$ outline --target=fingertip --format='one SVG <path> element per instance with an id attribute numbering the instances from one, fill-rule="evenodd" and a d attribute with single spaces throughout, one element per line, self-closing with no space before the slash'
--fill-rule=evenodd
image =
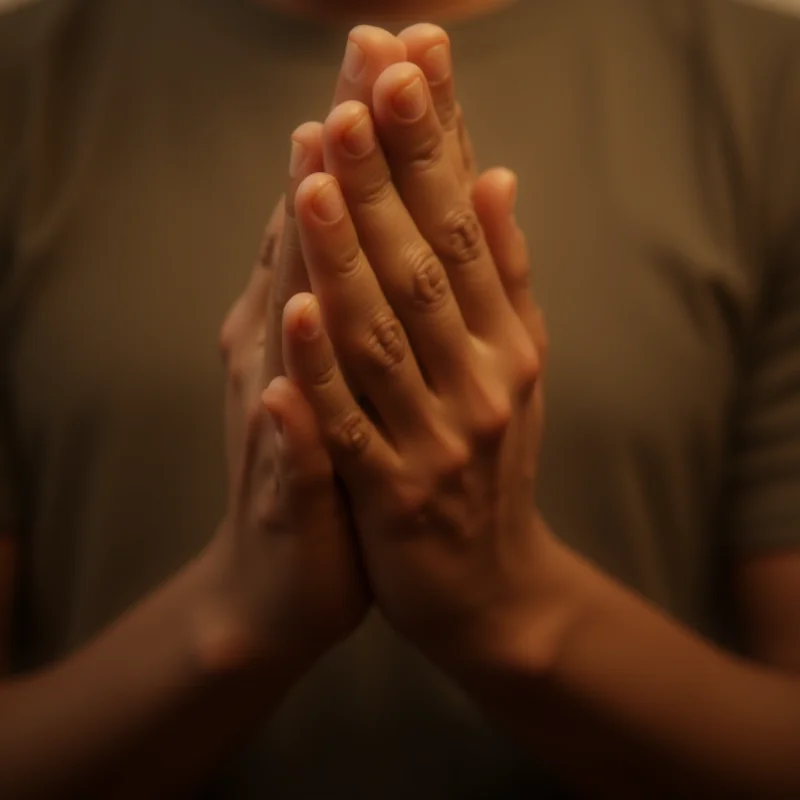
<path id="1" fill-rule="evenodd" d="M 400 87 L 407 85 L 417 78 L 421 78 L 427 87 L 427 81 L 421 67 L 409 61 L 404 61 L 388 66 L 380 75 L 375 82 L 373 93 L 374 100 L 388 96 Z"/>
<path id="2" fill-rule="evenodd" d="M 294 200 L 296 211 L 310 211 L 316 215 L 315 201 L 328 187 L 332 188 L 335 195 L 341 198 L 341 190 L 335 177 L 322 171 L 316 171 L 304 177 L 297 187 Z"/>
<path id="3" fill-rule="evenodd" d="M 420 23 L 411 26 L 400 33 L 398 37 L 406 45 L 409 61 L 415 63 L 421 67 L 426 77 L 431 84 L 437 84 L 447 80 L 452 75 L 452 61 L 450 39 L 446 31 L 439 26 L 429 23 Z"/>
<path id="4" fill-rule="evenodd" d="M 323 125 L 318 122 L 307 122 L 295 129 L 290 138 L 291 144 L 291 149 L 289 175 L 292 179 L 299 180 L 304 176 L 321 168 L 322 160 L 322 139 Z"/>
<path id="5" fill-rule="evenodd" d="M 288 300 L 284 309 L 284 329 L 287 337 L 298 337 L 306 341 L 314 340 L 319 334 L 321 329 L 321 315 L 318 301 L 314 295 L 310 293 L 303 292 L 293 296 Z"/>
<path id="6" fill-rule="evenodd" d="M 428 45 L 437 41 L 446 40 L 450 40 L 447 32 L 441 27 L 433 23 L 425 22 L 421 22 L 408 26 L 397 35 L 397 38 L 406 43 L 407 45 L 420 43 L 423 45 Z"/>
<path id="7" fill-rule="evenodd" d="M 340 137 L 342 133 L 351 128 L 365 115 L 369 115 L 369 109 L 366 104 L 358 100 L 345 100 L 330 111 L 321 130 L 321 141 L 324 146 L 324 137 L 331 136 Z"/>
<path id="8" fill-rule="evenodd" d="M 405 58 L 406 54 L 406 46 L 399 38 L 390 32 L 380 27 L 368 25 L 359 25 L 352 28 L 348 36 L 348 42 L 353 43 L 362 51 L 367 62 L 374 61 L 387 63 Z"/>
<path id="9" fill-rule="evenodd" d="M 308 175 L 317 173 L 324 169 L 324 162 L 322 141 L 323 137 L 323 127 L 321 122 L 307 122 L 295 129 L 290 138 L 291 146 L 289 165 L 289 186 L 285 197 L 284 210 L 287 223 L 294 222 L 297 187 Z"/>
<path id="10" fill-rule="evenodd" d="M 518 177 L 513 171 L 501 167 L 498 171 L 497 179 L 503 187 L 506 196 L 509 209 L 513 212 L 516 206 L 518 191 Z"/>
<path id="11" fill-rule="evenodd" d="M 322 129 L 322 123 L 318 121 L 308 121 L 298 126 L 293 132 L 291 136 L 292 140 L 298 140 L 306 146 L 311 147 L 315 143 L 321 141 Z"/>
<path id="12" fill-rule="evenodd" d="M 476 182 L 476 188 L 480 186 L 483 191 L 487 190 L 497 194 L 502 194 L 511 204 L 515 204 L 518 185 L 518 179 L 516 173 L 505 167 L 495 167 L 484 171 L 478 178 Z"/>
<path id="13" fill-rule="evenodd" d="M 505 229 L 507 221 L 515 224 L 515 218 L 518 190 L 518 178 L 514 172 L 506 168 L 493 168 L 481 174 L 478 178 L 473 188 L 473 201 L 476 211 L 484 226 L 494 229 L 498 226 Z"/>

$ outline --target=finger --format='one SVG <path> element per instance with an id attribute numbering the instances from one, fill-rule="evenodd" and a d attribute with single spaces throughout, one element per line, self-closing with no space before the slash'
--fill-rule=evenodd
<path id="1" fill-rule="evenodd" d="M 301 485 L 307 488 L 309 484 L 323 484 L 333 479 L 333 466 L 324 445 L 319 427 L 313 410 L 296 384 L 286 377 L 281 376 L 274 379 L 262 393 L 262 403 L 272 419 L 275 439 L 275 451 L 281 463 L 281 475 L 295 485 Z"/>
<path id="2" fill-rule="evenodd" d="M 359 406 L 347 384 L 337 362 L 332 344 L 323 326 L 319 304 L 313 294 L 299 294 L 289 300 L 284 313 L 284 352 L 289 376 L 298 386 L 314 415 L 319 431 L 336 467 L 345 478 L 360 480 L 394 462 L 395 455 L 376 427 Z"/>
<path id="3" fill-rule="evenodd" d="M 304 256 L 314 293 L 322 306 L 327 332 L 334 344 L 342 368 L 358 392 L 365 394 L 387 428 L 394 435 L 412 435 L 428 422 L 427 403 L 429 392 L 407 340 L 405 331 L 388 302 L 370 265 L 360 247 L 353 224 L 335 178 L 324 173 L 307 178 L 298 189 L 296 200 L 297 218 Z"/>
<path id="4" fill-rule="evenodd" d="M 469 334 L 448 282 L 444 268 L 417 228 L 394 186 L 389 168 L 377 141 L 368 109 L 360 103 L 345 103 L 333 110 L 325 122 L 323 133 L 323 151 L 326 171 L 337 179 L 343 193 L 361 245 L 385 295 L 407 332 L 418 361 L 434 389 L 440 391 L 453 382 L 467 352 Z"/>
<path id="5" fill-rule="evenodd" d="M 390 65 L 404 61 L 406 57 L 406 47 L 399 39 L 387 31 L 373 26 L 362 25 L 353 29 L 349 34 L 341 69 L 338 78 L 334 95 L 333 106 L 349 100 L 359 101 L 371 108 L 373 85 L 382 72 Z"/>
<path id="6" fill-rule="evenodd" d="M 526 238 L 516 222 L 515 211 L 517 192 L 517 179 L 514 173 L 504 168 L 486 171 L 478 180 L 473 195 L 474 205 L 506 295 L 531 336 L 538 316 L 531 283 L 530 261 Z"/>
<path id="7" fill-rule="evenodd" d="M 265 370 L 266 380 L 283 373 L 281 342 L 282 310 L 289 297 L 309 288 L 294 216 L 294 194 L 298 185 L 306 176 L 323 170 L 319 144 L 320 136 L 318 123 L 309 123 L 297 129 L 292 138 L 292 151 L 289 182 L 286 198 L 284 227 L 279 249 L 270 306 L 267 315 L 267 340 Z M 405 56 L 405 47 L 396 37 L 384 30 L 369 26 L 359 26 L 350 33 L 334 96 L 334 105 L 349 100 L 360 100 L 371 105 L 372 91 L 375 79 L 391 64 L 402 60 Z M 267 237 L 261 252 L 275 252 L 274 241 Z"/>
<path id="8" fill-rule="evenodd" d="M 309 285 L 304 263 L 295 219 L 294 198 L 298 186 L 308 175 L 316 173 L 323 168 L 322 146 L 322 127 L 320 123 L 305 123 L 292 134 L 289 173 L 289 183 L 284 208 L 284 224 L 280 242 L 268 241 L 262 248 L 262 252 L 271 253 L 278 251 L 276 268 L 273 275 L 271 291 L 266 308 L 265 376 L 262 385 L 266 385 L 275 377 L 284 374 L 281 343 L 282 319 L 283 307 L 292 295 L 308 289 Z"/>
<path id="9" fill-rule="evenodd" d="M 398 39 L 406 45 L 407 61 L 416 65 L 422 70 L 428 83 L 434 107 L 444 132 L 447 153 L 460 180 L 470 189 L 477 177 L 474 161 L 474 151 L 464 124 L 463 113 L 457 99 L 452 61 L 450 40 L 446 32 L 438 26 L 426 23 L 410 26 L 398 35 Z"/>
<path id="10" fill-rule="evenodd" d="M 227 313 L 220 330 L 219 344 L 224 363 L 228 363 L 233 355 L 236 347 L 242 345 L 252 346 L 263 335 L 265 326 L 264 312 L 271 290 L 274 275 L 275 255 L 284 224 L 284 211 L 282 201 L 274 210 L 262 236 L 257 259 L 252 269 L 245 289 L 236 299 Z"/>
<path id="11" fill-rule="evenodd" d="M 377 129 L 399 193 L 421 233 L 444 265 L 452 288 L 468 328 L 482 337 L 491 337 L 501 329 L 510 310 L 469 197 L 446 154 L 443 131 L 434 110 L 425 79 L 418 67 L 409 63 L 389 67 L 376 82 L 374 93 L 374 115 Z"/>

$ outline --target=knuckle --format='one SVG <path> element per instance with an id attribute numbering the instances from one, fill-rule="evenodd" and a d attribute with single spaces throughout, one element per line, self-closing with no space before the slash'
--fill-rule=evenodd
<path id="1" fill-rule="evenodd" d="M 393 517 L 400 522 L 413 522 L 419 518 L 428 506 L 430 498 L 429 492 L 417 483 L 406 480 L 394 488 L 391 499 L 391 512 Z"/>
<path id="2" fill-rule="evenodd" d="M 413 278 L 412 296 L 413 302 L 417 307 L 428 310 L 437 310 L 446 302 L 448 295 L 448 282 L 443 266 L 430 248 L 425 245 L 416 244 L 408 247 L 403 260 L 408 266 Z"/>
<path id="3" fill-rule="evenodd" d="M 539 378 L 541 370 L 541 359 L 537 348 L 531 339 L 527 335 L 520 337 L 520 342 L 516 349 L 515 362 L 515 374 L 518 385 L 524 392 L 534 387 Z"/>
<path id="4" fill-rule="evenodd" d="M 455 264 L 464 266 L 473 263 L 479 257 L 482 239 L 481 229 L 476 215 L 473 210 L 466 206 L 462 206 L 454 209 L 446 216 L 441 225 L 441 236 L 439 244 L 441 251 L 449 261 Z"/>
<path id="5" fill-rule="evenodd" d="M 386 308 L 379 312 L 372 322 L 367 340 L 366 352 L 369 361 L 385 372 L 393 372 L 402 364 L 406 357 L 408 349 L 406 337 L 401 324 L 391 309 Z"/>
<path id="6" fill-rule="evenodd" d="M 371 435 L 368 423 L 364 413 L 359 410 L 354 410 L 344 414 L 332 422 L 328 433 L 328 437 L 332 445 L 337 449 L 351 456 L 361 455 L 369 445 Z"/>
<path id="7" fill-rule="evenodd" d="M 335 269 L 340 277 L 352 277 L 359 273 L 363 266 L 363 256 L 359 245 L 357 241 L 353 241 L 344 246 L 341 251 L 335 259 Z"/>
<path id="8" fill-rule="evenodd" d="M 357 188 L 357 203 L 361 206 L 366 208 L 379 210 L 385 208 L 391 201 L 393 194 L 393 187 L 389 174 L 384 172 L 363 179 Z"/>
<path id="9" fill-rule="evenodd" d="M 445 141 L 440 127 L 428 131 L 409 147 L 407 166 L 413 172 L 426 172 L 439 166 L 445 158 Z"/>
<path id="10" fill-rule="evenodd" d="M 320 359 L 313 365 L 309 379 L 310 384 L 316 392 L 323 392 L 329 389 L 332 385 L 335 379 L 337 368 L 334 358 L 326 356 Z"/>
<path id="11" fill-rule="evenodd" d="M 440 444 L 437 470 L 440 480 L 447 483 L 461 478 L 471 462 L 473 456 L 472 449 L 467 441 L 459 437 L 449 437 Z"/>
<path id="12" fill-rule="evenodd" d="M 471 427 L 473 435 L 476 440 L 493 442 L 502 438 L 508 430 L 513 417 L 513 409 L 511 399 L 505 391 L 493 390 L 486 390 L 474 407 Z"/>
<path id="13" fill-rule="evenodd" d="M 459 108 L 451 91 L 443 91 L 436 97 L 436 105 L 437 113 L 442 128 L 446 134 L 458 134 L 459 128 Z"/>

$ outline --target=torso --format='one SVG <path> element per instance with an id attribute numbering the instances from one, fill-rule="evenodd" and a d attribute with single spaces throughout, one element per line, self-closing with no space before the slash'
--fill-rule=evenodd
<path id="1" fill-rule="evenodd" d="M 11 393 L 10 416 L 20 472 L 24 554 L 20 666 L 38 665 L 83 642 L 204 546 L 223 511 L 222 370 L 217 352 L 218 325 L 247 277 L 265 218 L 283 187 L 291 129 L 326 112 L 344 36 L 280 20 L 239 0 L 178 0 L 161 3 L 107 0 L 71 11 L 81 47 L 54 49 L 37 74 L 12 274 L 3 277 L 3 308 L 15 324 L 4 367 Z M 477 25 L 452 30 L 461 98 L 482 165 L 506 164 L 521 175 L 520 223 L 527 232 L 552 343 L 539 500 L 553 528 L 574 547 L 681 619 L 712 636 L 720 632 L 718 571 L 724 534 L 719 515 L 731 405 L 737 389 L 739 348 L 756 315 L 763 274 L 740 180 L 755 186 L 759 167 L 749 143 L 760 135 L 744 94 L 731 100 L 738 127 L 731 132 L 718 108 L 733 88 L 723 48 L 719 57 L 703 50 L 705 31 L 690 2 L 574 1 L 546 3 L 520 2 Z M 226 787 L 235 797 L 518 797 L 538 786 L 539 774 L 475 713 L 461 696 L 376 618 L 304 678 Z"/>

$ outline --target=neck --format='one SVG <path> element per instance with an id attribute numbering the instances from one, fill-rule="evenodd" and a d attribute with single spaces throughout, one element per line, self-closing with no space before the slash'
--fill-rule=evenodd
<path id="1" fill-rule="evenodd" d="M 259 0 L 261 2 L 293 15 L 325 21 L 352 24 L 361 22 L 392 23 L 425 21 L 442 22 L 458 21 L 494 11 L 514 0 Z"/>

